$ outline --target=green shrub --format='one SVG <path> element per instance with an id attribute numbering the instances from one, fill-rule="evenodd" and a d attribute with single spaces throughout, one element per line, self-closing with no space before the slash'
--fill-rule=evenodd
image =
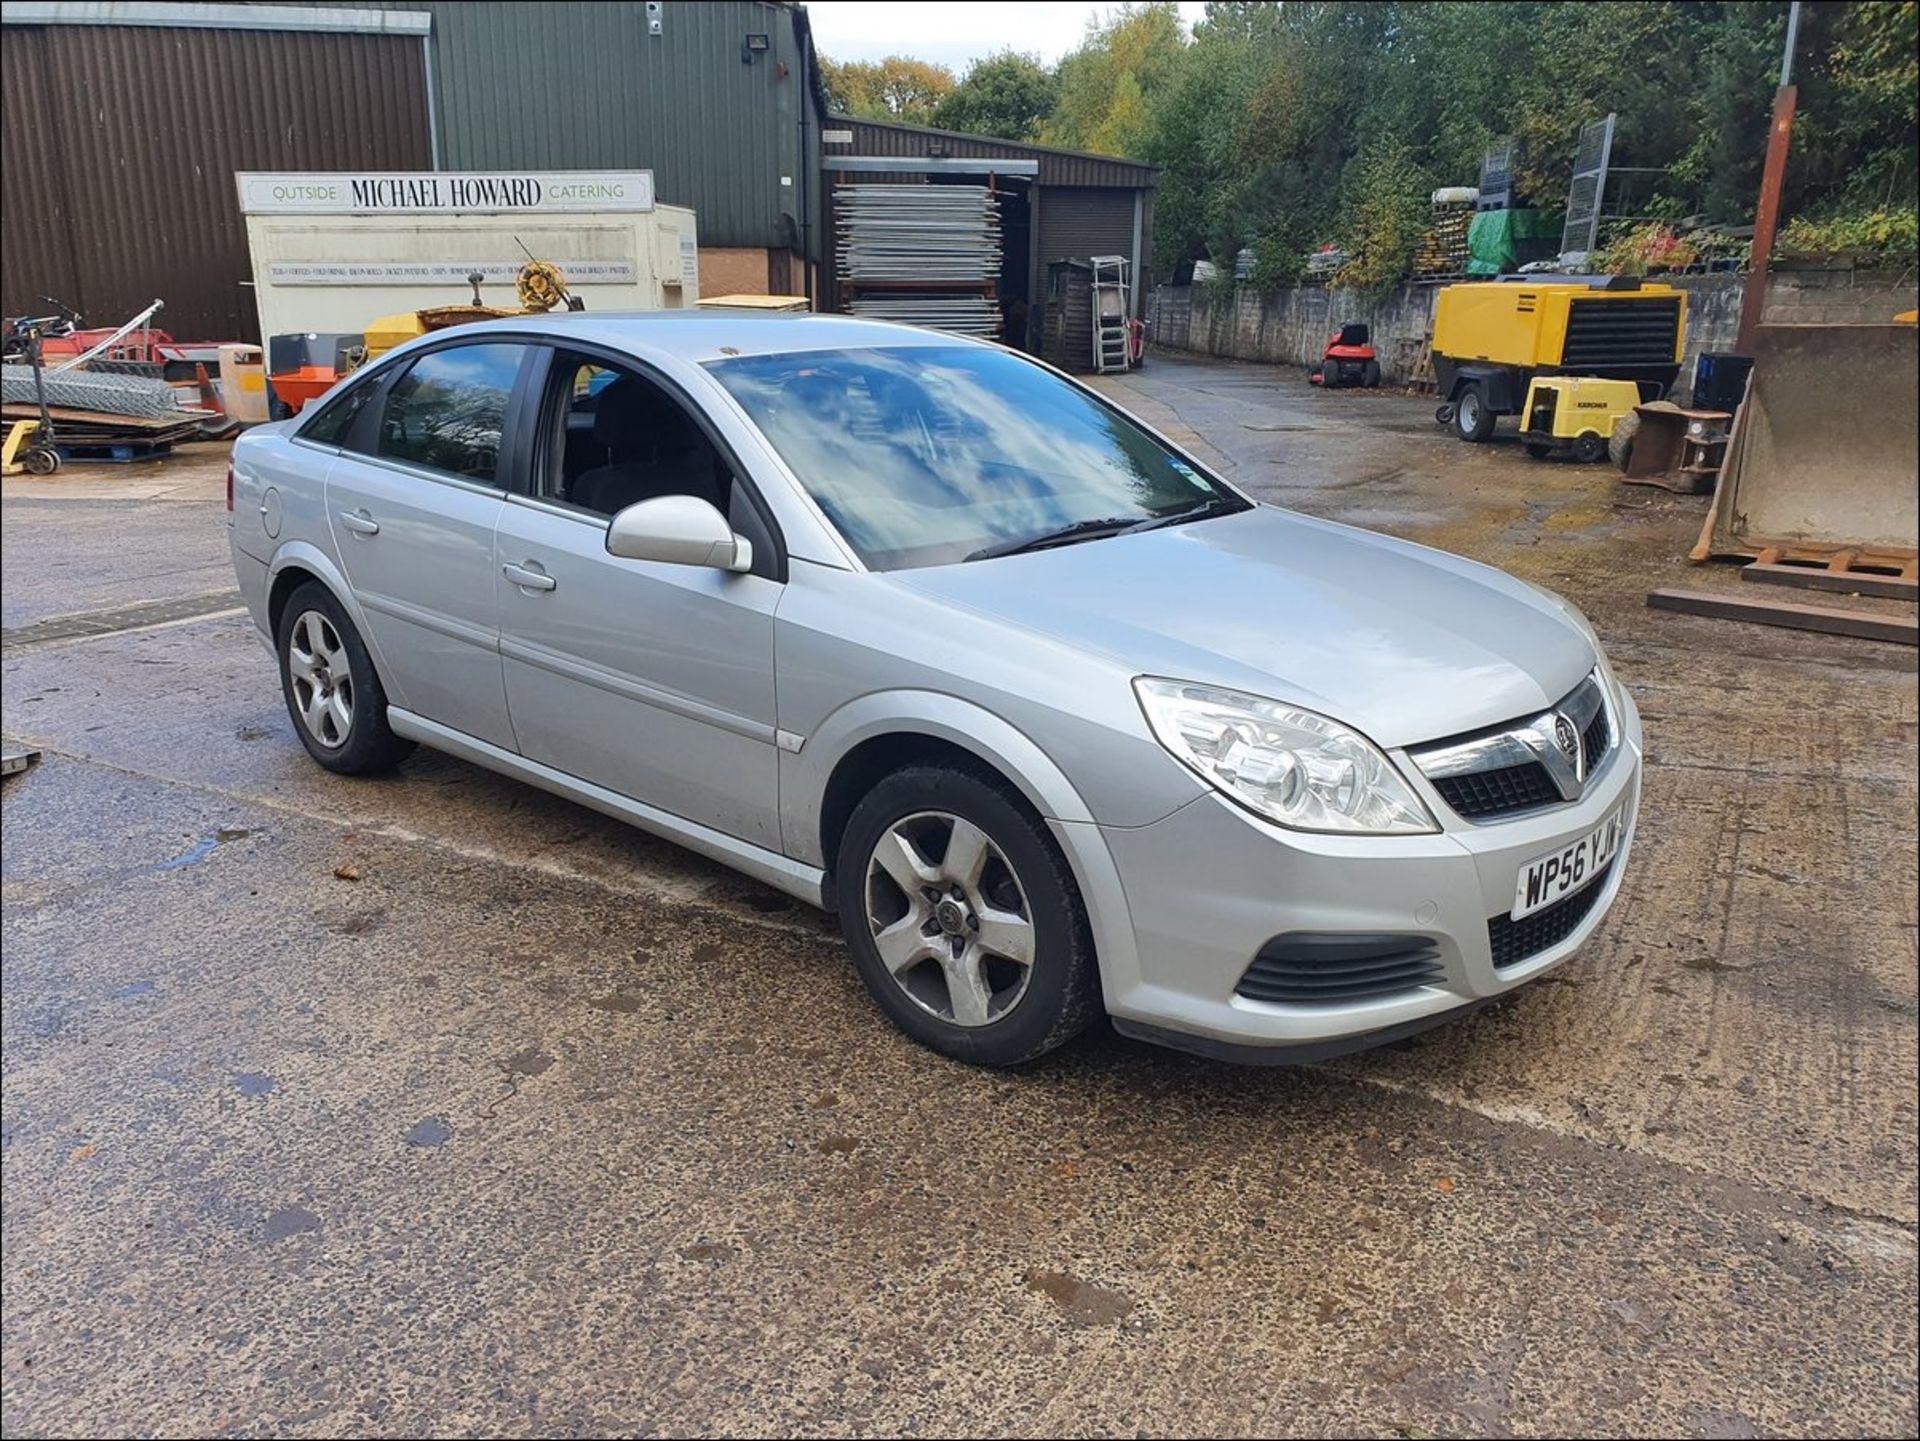
<path id="1" fill-rule="evenodd" d="M 1920 212 L 1910 206 L 1793 217 L 1781 232 L 1776 248 L 1784 255 L 1826 258 L 1839 257 L 1894 264 L 1913 264 L 1920 245 Z"/>

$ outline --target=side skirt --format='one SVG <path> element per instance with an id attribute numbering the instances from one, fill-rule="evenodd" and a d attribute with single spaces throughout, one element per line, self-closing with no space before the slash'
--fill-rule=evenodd
<path id="1" fill-rule="evenodd" d="M 816 907 L 828 910 L 824 871 L 632 799 L 402 709 L 390 705 L 387 718 L 394 733 L 591 808 L 705 856 Z"/>

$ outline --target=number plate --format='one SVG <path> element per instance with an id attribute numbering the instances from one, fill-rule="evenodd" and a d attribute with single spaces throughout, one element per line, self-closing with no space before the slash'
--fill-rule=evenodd
<path id="1" fill-rule="evenodd" d="M 1515 897 L 1509 918 L 1519 920 L 1556 902 L 1591 882 L 1616 854 L 1626 828 L 1625 807 L 1615 811 L 1590 832 L 1558 850 L 1539 857 L 1520 869 L 1517 879 Z"/>

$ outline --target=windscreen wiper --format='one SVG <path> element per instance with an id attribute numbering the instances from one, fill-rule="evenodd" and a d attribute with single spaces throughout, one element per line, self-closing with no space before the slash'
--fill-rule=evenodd
<path id="1" fill-rule="evenodd" d="M 1152 530 L 1193 521 L 1242 512 L 1253 507 L 1250 503 L 1236 496 L 1217 495 L 1185 509 L 1135 522 L 1119 533 L 1126 534 Z"/>
<path id="2" fill-rule="evenodd" d="M 968 562 L 1039 550 L 1104 535 L 1122 533 L 1139 524 L 1138 518 L 1129 516 L 1085 519 L 1033 536 L 991 544 L 974 551 L 965 557 Z"/>

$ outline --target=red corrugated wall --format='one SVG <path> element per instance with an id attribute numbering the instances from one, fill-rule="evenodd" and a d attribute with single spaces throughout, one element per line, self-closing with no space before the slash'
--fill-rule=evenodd
<path id="1" fill-rule="evenodd" d="M 245 236 L 232 175 L 244 170 L 430 169 L 431 151 L 423 45 L 418 36 L 150 27 L 8 25 L 0 34 L 0 308 L 8 314 L 41 313 L 45 294 L 81 309 L 88 325 L 116 324 L 159 296 L 167 305 L 157 323 L 181 339 L 258 339 Z"/>

